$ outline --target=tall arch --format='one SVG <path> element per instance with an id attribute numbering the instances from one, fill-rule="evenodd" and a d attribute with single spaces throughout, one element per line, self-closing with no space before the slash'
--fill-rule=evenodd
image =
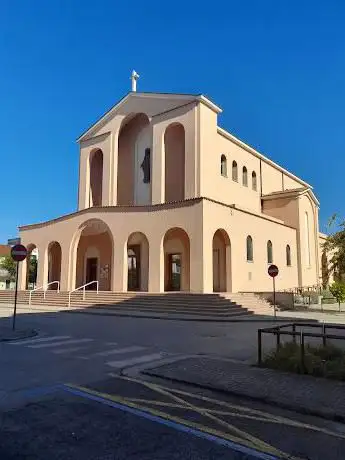
<path id="1" fill-rule="evenodd" d="M 219 229 L 214 233 L 212 242 L 213 258 L 213 292 L 231 292 L 231 246 L 230 239 L 226 231 L 222 229 Z"/>
<path id="2" fill-rule="evenodd" d="M 123 121 L 120 129 L 118 141 L 118 166 L 117 189 L 117 201 L 118 205 L 143 205 L 151 203 L 151 175 L 152 129 L 148 116 L 143 113 L 131 113 Z"/>
<path id="3" fill-rule="evenodd" d="M 89 161 L 90 181 L 89 207 L 98 206 L 102 206 L 103 179 L 103 153 L 101 149 L 97 149 L 90 153 Z"/>
<path id="4" fill-rule="evenodd" d="M 166 291 L 190 291 L 190 242 L 188 234 L 181 228 L 176 227 L 168 230 L 165 235 L 163 240 L 164 260 L 165 264 L 164 277 L 164 287 Z"/>
<path id="5" fill-rule="evenodd" d="M 99 290 L 111 290 L 111 276 L 114 245 L 111 231 L 106 223 L 100 219 L 90 219 L 80 225 L 72 241 L 70 254 L 71 262 L 71 289 L 76 288 L 92 281 L 99 281 Z M 87 287 L 92 290 L 96 288 L 96 282 Z"/>
<path id="6" fill-rule="evenodd" d="M 38 249 L 35 244 L 30 244 L 26 246 L 27 250 L 27 258 L 21 263 L 25 264 L 25 289 L 33 289 L 36 287 L 37 281 L 38 259 L 39 256 Z"/>
<path id="7" fill-rule="evenodd" d="M 185 194 L 185 131 L 183 125 L 179 123 L 172 123 L 166 128 L 164 136 L 165 162 L 165 201 L 167 202 L 184 200 Z"/>
<path id="8" fill-rule="evenodd" d="M 128 237 L 127 244 L 127 291 L 148 291 L 149 256 L 149 244 L 146 235 L 140 232 L 134 232 Z"/>
<path id="9" fill-rule="evenodd" d="M 57 280 L 60 284 L 61 278 L 61 268 L 62 252 L 60 244 L 56 241 L 52 241 L 48 246 L 48 283 L 51 283 Z M 48 286 L 48 289 L 56 290 L 58 286 L 58 283 L 55 283 Z"/>

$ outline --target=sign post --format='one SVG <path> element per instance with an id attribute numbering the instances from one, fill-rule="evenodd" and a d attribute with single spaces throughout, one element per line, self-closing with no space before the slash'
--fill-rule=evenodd
<path id="1" fill-rule="evenodd" d="M 276 300 L 275 281 L 275 277 L 279 274 L 279 270 L 277 266 L 273 264 L 271 264 L 268 268 L 268 272 L 269 276 L 271 276 L 273 280 L 273 297 L 274 315 L 275 320 L 276 318 Z"/>
<path id="2" fill-rule="evenodd" d="M 16 275 L 15 292 L 14 309 L 13 318 L 12 329 L 15 330 L 16 312 L 17 305 L 18 285 L 19 266 L 19 262 L 24 261 L 27 256 L 27 250 L 24 245 L 19 244 L 17 244 L 11 248 L 11 256 L 13 260 L 17 262 L 16 265 Z"/>

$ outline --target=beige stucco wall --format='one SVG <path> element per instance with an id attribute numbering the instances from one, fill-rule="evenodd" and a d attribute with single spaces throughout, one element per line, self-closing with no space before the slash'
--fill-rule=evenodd
<path id="1" fill-rule="evenodd" d="M 300 274 L 300 284 L 303 286 L 309 286 L 316 285 L 319 280 L 319 251 L 318 228 L 318 209 L 307 195 L 303 195 L 298 199 L 299 211 L 299 234 L 298 232 L 300 251 L 300 265 L 301 269 Z M 309 226 L 309 240 L 310 260 L 310 264 L 308 263 L 307 252 L 306 224 L 305 217 L 306 212 L 308 214 Z"/>
<path id="2" fill-rule="evenodd" d="M 116 208 L 88 210 L 57 222 L 21 232 L 23 244 L 35 243 L 43 255 L 52 237 L 60 243 L 62 250 L 63 270 L 61 279 L 62 289 L 74 288 L 73 269 L 75 262 L 73 258 L 73 245 L 77 244 L 76 238 L 77 228 L 90 219 L 100 219 L 107 224 L 114 238 L 114 246 L 110 285 L 111 289 L 119 291 L 127 289 L 127 238 L 135 231 L 141 232 L 147 237 L 149 250 L 149 266 L 148 281 L 149 291 L 164 291 L 164 259 L 163 246 L 164 236 L 169 229 L 179 227 L 187 232 L 190 244 L 190 265 L 188 270 L 188 257 L 184 259 L 182 288 L 188 290 L 188 284 L 193 292 L 213 292 L 213 280 L 212 245 L 214 233 L 219 229 L 223 229 L 228 234 L 231 244 L 231 266 L 229 270 L 233 291 L 251 291 L 270 290 L 271 281 L 267 274 L 267 255 L 266 248 L 268 238 L 272 241 L 274 262 L 280 267 L 280 274 L 277 280 L 277 290 L 298 286 L 298 275 L 296 241 L 296 231 L 273 220 L 269 220 L 218 204 L 207 200 L 183 207 L 142 212 L 134 211 L 114 212 Z M 174 238 L 170 239 L 165 248 L 165 252 L 186 252 L 186 245 Z M 252 236 L 254 247 L 254 262 L 246 262 L 246 241 L 247 231 Z M 106 258 L 110 252 L 107 244 L 107 251 L 98 246 L 99 242 L 89 240 L 90 246 L 95 246 L 105 255 L 101 265 L 109 262 Z M 292 267 L 286 267 L 286 244 L 291 246 Z M 45 270 L 44 264 L 40 259 L 38 284 L 43 283 Z M 81 283 L 82 279 L 77 275 L 76 284 Z M 107 288 L 102 280 L 102 288 Z"/>
<path id="3" fill-rule="evenodd" d="M 40 254 L 40 261 L 38 269 L 38 286 L 46 282 L 48 273 L 47 250 L 49 243 L 53 240 L 60 243 L 62 250 L 62 261 L 61 290 L 71 290 L 79 280 L 75 281 L 76 249 L 78 242 L 78 230 L 87 220 L 100 219 L 109 227 L 114 239 L 114 245 L 112 267 L 111 289 L 117 291 L 127 290 L 127 239 L 134 232 L 141 232 L 147 237 L 149 248 L 149 291 L 154 292 L 162 292 L 164 288 L 164 265 L 163 240 L 167 230 L 178 227 L 186 231 L 190 238 L 190 290 L 197 292 L 202 292 L 202 231 L 202 204 L 198 202 L 192 205 L 166 209 L 153 208 L 151 213 L 148 207 L 139 207 L 127 208 L 125 212 L 118 212 L 118 208 L 91 208 L 67 217 L 26 229 L 21 229 L 20 233 L 23 245 L 36 244 Z M 24 264 L 20 274 L 20 286 L 24 290 Z"/>
<path id="4" fill-rule="evenodd" d="M 87 219 L 101 219 L 108 227 L 115 241 L 111 259 L 112 270 L 108 282 L 102 281 L 102 287 L 120 291 L 127 289 L 127 238 L 134 232 L 142 232 L 147 238 L 146 270 L 141 277 L 149 290 L 161 292 L 164 288 L 164 266 L 163 240 L 166 232 L 173 227 L 180 227 L 187 232 L 190 242 L 190 265 L 184 256 L 182 287 L 197 292 L 212 292 L 213 285 L 212 241 L 215 230 L 223 228 L 230 237 L 231 245 L 227 250 L 226 258 L 231 278 L 227 283 L 221 278 L 221 286 L 229 285 L 233 291 L 263 291 L 271 289 L 271 280 L 267 274 L 266 240 L 271 240 L 273 244 L 274 261 L 281 271 L 277 281 L 277 290 L 302 285 L 314 285 L 319 281 L 320 259 L 318 232 L 318 208 L 307 195 L 261 202 L 261 195 L 293 188 L 300 188 L 305 184 L 218 128 L 216 111 L 192 97 L 173 97 L 141 94 L 126 99 L 109 117 L 94 126 L 80 142 L 79 192 L 78 207 L 81 212 L 41 225 L 20 229 L 23 244 L 36 244 L 40 253 L 38 285 L 46 281 L 48 270 L 48 244 L 55 239 L 60 243 L 62 250 L 62 268 L 61 279 L 62 289 L 70 289 L 84 281 L 76 269 L 76 259 L 81 257 L 76 249 L 81 226 Z M 133 152 L 137 134 L 149 122 L 152 141 L 151 162 L 151 201 L 154 206 L 126 207 L 133 204 L 134 160 Z M 103 151 L 102 207 L 92 209 L 90 199 L 90 155 L 96 148 Z M 164 138 L 168 128 L 176 124 L 184 128 L 184 147 L 172 134 L 169 143 L 171 151 L 167 152 Z M 254 262 L 246 262 L 246 235 L 251 233 L 254 243 Z M 167 201 L 192 199 L 206 197 L 220 203 L 207 200 L 168 206 L 159 206 Z M 309 218 L 310 266 L 306 258 L 305 215 L 307 211 Z M 222 153 L 227 158 L 227 177 L 221 176 L 220 165 Z M 291 246 L 292 267 L 286 267 L 286 244 Z M 181 241 L 169 241 L 169 251 L 181 251 Z M 237 161 L 238 183 L 232 180 L 232 161 Z M 242 184 L 242 166 L 248 169 L 248 187 Z M 257 178 L 257 190 L 252 190 L 252 174 L 254 170 Z M 136 114 L 141 114 L 134 124 L 130 121 Z M 21 287 L 24 282 L 23 271 L 26 264 L 22 264 Z M 167 193 L 166 182 L 173 193 Z M 176 150 L 176 161 L 171 160 Z M 226 263 L 222 255 L 221 264 Z"/>
<path id="5" fill-rule="evenodd" d="M 199 106 L 200 118 L 200 188 L 200 195 L 214 199 L 227 204 L 236 204 L 244 208 L 251 209 L 257 212 L 260 210 L 260 175 L 259 160 L 248 152 L 227 139 L 223 136 L 217 133 L 217 117 L 215 113 L 207 107 Z M 223 153 L 226 157 L 227 161 L 227 177 L 222 176 L 220 172 L 221 156 Z M 237 163 L 238 171 L 238 182 L 232 181 L 232 163 L 235 159 Z M 242 166 L 246 166 L 248 173 L 248 187 L 242 186 Z M 255 171 L 257 176 L 257 191 L 252 190 L 252 171 Z"/>
<path id="6" fill-rule="evenodd" d="M 267 215 L 282 220 L 285 224 L 295 228 L 299 228 L 299 219 L 298 204 L 298 200 L 294 198 L 279 198 L 281 199 L 263 200 L 262 212 Z"/>
<path id="7" fill-rule="evenodd" d="M 204 201 L 204 257 L 205 277 L 208 291 L 212 291 L 212 247 L 210 243 L 215 232 L 220 228 L 224 229 L 230 237 L 231 246 L 232 276 L 232 291 L 256 291 L 272 289 L 272 281 L 267 273 L 267 241 L 271 239 L 273 246 L 273 262 L 280 268 L 280 273 L 276 280 L 277 289 L 284 289 L 298 286 L 297 246 L 296 235 L 296 230 L 277 223 L 235 209 L 231 209 L 208 201 Z M 247 235 L 251 235 L 253 239 L 254 257 L 254 262 L 246 262 L 246 239 Z M 286 267 L 286 247 L 288 243 L 291 248 L 292 267 Z"/>
<path id="8" fill-rule="evenodd" d="M 198 167 L 197 162 L 197 144 L 196 140 L 197 126 L 196 120 L 197 116 L 196 104 L 192 98 L 176 98 L 172 99 L 153 97 L 130 98 L 120 106 L 114 115 L 95 130 L 90 132 L 89 137 L 80 141 L 79 197 L 78 201 L 80 210 L 89 207 L 89 189 L 90 185 L 89 158 L 90 152 L 97 147 L 103 151 L 103 190 L 102 205 L 114 205 L 124 203 L 130 203 L 133 193 L 133 177 L 132 148 L 134 132 L 129 132 L 127 137 L 122 135 L 119 146 L 119 139 L 122 124 L 126 122 L 127 118 L 139 113 L 148 116 L 152 130 L 151 183 L 152 204 L 163 203 L 165 199 L 165 166 L 164 135 L 168 126 L 173 123 L 181 123 L 185 130 L 185 151 L 189 153 L 185 157 L 184 198 L 192 198 L 197 196 Z M 118 186 L 118 180 L 123 180 L 124 175 L 128 180 L 128 184 Z M 121 161 L 119 164 L 119 147 L 121 151 Z M 133 129 L 137 134 L 137 126 Z"/>

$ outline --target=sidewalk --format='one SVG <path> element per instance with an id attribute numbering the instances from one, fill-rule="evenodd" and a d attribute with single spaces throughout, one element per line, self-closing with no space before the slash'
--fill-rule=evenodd
<path id="1" fill-rule="evenodd" d="M 144 374 L 182 383 L 192 384 L 202 387 L 273 404 L 283 408 L 290 409 L 305 414 L 314 415 L 333 420 L 345 422 L 345 382 L 340 382 L 307 376 L 284 373 L 267 369 L 259 368 L 236 362 L 206 357 L 190 357 L 143 371 Z"/>

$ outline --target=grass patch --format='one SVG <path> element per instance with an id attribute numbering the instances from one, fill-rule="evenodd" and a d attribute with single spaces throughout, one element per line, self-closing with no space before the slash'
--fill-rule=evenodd
<path id="1" fill-rule="evenodd" d="M 280 346 L 277 350 L 272 351 L 265 356 L 263 362 L 264 367 L 300 374 L 304 374 L 321 377 L 345 381 L 345 351 L 333 345 L 321 346 L 317 346 L 305 345 L 304 364 L 302 364 L 301 353 L 301 345 L 291 342 Z"/>

